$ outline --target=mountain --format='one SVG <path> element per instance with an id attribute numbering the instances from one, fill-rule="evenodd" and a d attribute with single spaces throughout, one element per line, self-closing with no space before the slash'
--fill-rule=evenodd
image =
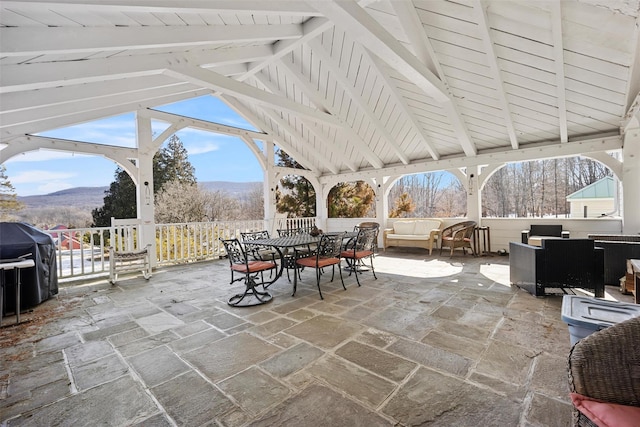
<path id="1" fill-rule="evenodd" d="M 109 188 L 108 186 L 102 186 L 100 187 L 78 187 L 67 189 L 44 195 L 40 195 L 26 196 L 22 197 L 18 196 L 17 199 L 25 205 L 25 209 L 40 208 L 58 206 L 72 207 L 90 210 L 102 206 L 105 193 Z M 262 182 L 238 182 L 216 181 L 207 181 L 198 183 L 209 191 L 215 191 L 220 190 L 225 191 L 233 196 L 239 197 L 250 192 L 257 185 L 262 185 Z"/>
<path id="2" fill-rule="evenodd" d="M 104 192 L 110 188 L 107 186 L 99 187 L 78 187 L 67 189 L 44 195 L 35 195 L 31 196 L 17 197 L 18 201 L 24 204 L 26 209 L 56 206 L 61 206 L 74 207 L 82 209 L 92 209 L 103 205 Z"/>

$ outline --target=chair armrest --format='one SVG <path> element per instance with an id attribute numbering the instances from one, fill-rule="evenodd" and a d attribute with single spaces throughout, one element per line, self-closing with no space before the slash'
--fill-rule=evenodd
<path id="1" fill-rule="evenodd" d="M 430 238 L 433 239 L 435 238 L 436 239 L 440 236 L 441 232 L 441 230 L 439 229 L 432 229 L 430 232 Z"/>
<path id="2" fill-rule="evenodd" d="M 563 238 L 570 238 L 570 232 L 568 231 L 562 231 L 561 236 Z"/>

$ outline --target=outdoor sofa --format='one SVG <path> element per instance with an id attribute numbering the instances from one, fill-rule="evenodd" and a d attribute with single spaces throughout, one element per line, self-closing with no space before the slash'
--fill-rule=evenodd
<path id="1" fill-rule="evenodd" d="M 392 227 L 384 229 L 383 238 L 383 244 L 385 249 L 389 247 L 414 247 L 428 249 L 430 256 L 434 245 L 437 247 L 439 236 L 443 226 L 443 220 L 436 218 L 408 218 L 395 220 Z"/>

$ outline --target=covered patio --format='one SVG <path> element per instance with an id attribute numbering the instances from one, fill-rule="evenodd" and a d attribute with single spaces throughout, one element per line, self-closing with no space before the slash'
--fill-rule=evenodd
<path id="1" fill-rule="evenodd" d="M 242 286 L 229 284 L 228 262 L 224 260 L 158 270 L 150 281 L 132 276 L 113 287 L 104 280 L 61 288 L 60 295 L 23 314 L 23 324 L 1 330 L 0 424 L 9 426 L 18 425 L 168 425 L 323 425 L 330 426 L 415 425 L 568 426 L 570 422 L 566 362 L 570 345 L 567 325 L 560 319 L 561 295 L 538 298 L 509 285 L 507 257 L 431 256 L 420 250 L 398 249 L 379 254 L 375 260 L 377 281 L 368 272 L 361 275 L 362 287 L 357 287 L 354 277 L 345 277 L 347 291 L 324 275 L 322 281 L 324 301 L 319 300 L 313 272 L 304 272 L 295 297 L 291 297 L 291 285 L 284 276 L 268 289 L 275 295 L 271 303 L 251 308 L 231 308 L 225 301 Z M 607 287 L 607 299 L 622 299 L 615 288 Z"/>
<path id="2" fill-rule="evenodd" d="M 387 1 L 162 1 L 4 0 L 0 5 L 0 163 L 35 150 L 55 150 L 103 156 L 122 167 L 136 183 L 140 243 L 156 253 L 152 156 L 171 135 L 185 127 L 230 135 L 252 150 L 264 171 L 265 229 L 274 228 L 276 187 L 281 177 L 294 173 L 310 180 L 317 194 L 315 224 L 328 231 L 349 229 L 354 219 L 328 218 L 327 196 L 336 183 L 366 180 L 376 192 L 376 222 L 389 226 L 389 189 L 405 174 L 450 171 L 466 190 L 467 218 L 494 230 L 494 251 L 517 239 L 525 221 L 482 217 L 482 187 L 505 163 L 573 156 L 590 157 L 608 166 L 620 185 L 621 211 L 616 219 L 571 220 L 572 238 L 595 232 L 636 234 L 640 232 L 640 43 L 639 0 L 529 1 Z M 570 334 L 560 318 L 561 295 L 538 298 L 509 285 L 508 257 L 428 256 L 422 251 L 394 249 L 376 256 L 377 281 L 365 273 L 362 288 L 346 277 L 347 289 L 324 282 L 325 301 L 319 299 L 313 278 L 306 271 L 295 298 L 285 277 L 272 286 L 273 302 L 254 308 L 230 308 L 225 301 L 239 289 L 230 285 L 226 260 L 155 269 L 153 279 L 129 278 L 112 287 L 104 280 L 71 287 L 27 313 L 23 325 L 1 329 L 0 425 L 303 425 L 567 426 L 571 422 L 565 366 Z M 46 136 L 53 129 L 132 112 L 136 122 L 135 144 L 104 144 Z M 254 131 L 165 112 L 163 106 L 203 96 L 216 96 L 255 127 Z M 275 166 L 276 146 L 291 155 L 304 169 Z M 617 290 L 607 288 L 607 297 L 621 299 Z"/>

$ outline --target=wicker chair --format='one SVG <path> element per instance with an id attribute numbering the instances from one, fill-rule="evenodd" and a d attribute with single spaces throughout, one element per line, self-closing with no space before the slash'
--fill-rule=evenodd
<path id="1" fill-rule="evenodd" d="M 442 254 L 442 249 L 445 247 L 450 248 L 450 256 L 452 256 L 455 248 L 462 248 L 464 254 L 466 254 L 466 248 L 470 249 L 472 254 L 474 253 L 471 240 L 477 223 L 474 221 L 465 221 L 447 227 L 442 230 L 441 237 L 441 243 L 440 254 Z"/>
<path id="2" fill-rule="evenodd" d="M 640 317 L 635 317 L 589 335 L 576 343 L 571 350 L 568 359 L 568 376 L 570 392 L 609 403 L 635 407 L 640 407 L 640 355 L 637 350 L 637 346 L 640 341 Z M 573 426 L 582 426 L 597 427 L 597 425 L 574 406 L 573 413 Z"/>

